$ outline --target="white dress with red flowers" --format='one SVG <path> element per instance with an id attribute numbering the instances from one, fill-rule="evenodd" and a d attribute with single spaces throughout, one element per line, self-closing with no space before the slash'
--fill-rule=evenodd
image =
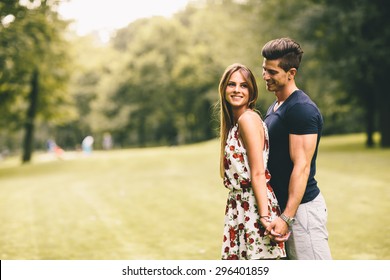
<path id="1" fill-rule="evenodd" d="M 245 149 L 239 135 L 238 123 L 229 132 L 225 148 L 224 163 L 225 170 L 224 185 L 230 190 L 227 201 L 225 216 L 224 233 L 222 249 L 222 259 L 274 259 L 286 257 L 284 242 L 276 243 L 270 240 L 269 236 L 264 236 L 265 228 L 261 225 L 257 203 L 251 184 L 249 164 Z M 280 209 L 277 200 L 269 183 L 271 177 L 267 169 L 269 149 L 268 131 L 266 125 L 263 123 L 265 134 L 265 141 L 263 153 L 264 165 L 266 170 L 266 174 L 268 205 L 269 214 L 273 220 L 280 215 Z"/>

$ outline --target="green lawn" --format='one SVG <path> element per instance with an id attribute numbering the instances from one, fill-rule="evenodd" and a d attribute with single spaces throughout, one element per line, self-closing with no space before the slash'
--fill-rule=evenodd
<path id="1" fill-rule="evenodd" d="M 321 145 L 318 163 L 318 177 L 319 185 L 325 196 L 329 210 L 328 226 L 330 233 L 330 243 L 334 259 L 390 259 L 390 203 L 390 149 L 365 149 L 364 144 L 364 135 L 350 135 L 341 137 L 324 137 Z"/>
<path id="2" fill-rule="evenodd" d="M 0 163 L 0 259 L 91 259 L 95 260 L 122 259 L 182 260 L 187 259 L 219 259 L 222 238 L 223 220 L 227 192 L 219 178 L 219 144 L 215 140 L 199 144 L 180 147 L 167 147 L 100 152 L 94 152 L 89 158 L 74 152 L 67 152 L 62 161 L 45 154 L 36 154 L 32 164 L 21 166 L 14 157 Z M 329 215 L 330 244 L 334 259 L 390 259 L 389 216 L 390 150 L 371 149 L 367 150 L 363 147 L 364 135 L 349 135 L 340 137 L 324 137 L 320 149 L 317 178 L 328 204 Z"/>

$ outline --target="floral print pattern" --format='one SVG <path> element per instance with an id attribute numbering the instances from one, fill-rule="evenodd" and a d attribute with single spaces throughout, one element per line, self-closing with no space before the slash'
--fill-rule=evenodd
<path id="1" fill-rule="evenodd" d="M 251 186 L 250 171 L 246 151 L 239 136 L 239 129 L 237 123 L 229 132 L 225 148 L 224 159 L 224 166 L 225 170 L 224 183 L 225 187 L 230 190 L 228 196 L 225 214 L 224 232 L 222 250 L 222 259 L 229 259 L 233 260 L 242 259 L 276 259 L 286 257 L 285 245 L 283 242 L 277 243 L 273 241 L 267 236 L 264 235 L 265 230 L 260 221 L 258 208 L 255 196 Z M 269 150 L 268 130 L 264 122 L 265 142 L 263 153 L 264 164 L 266 171 L 267 194 L 269 215 L 274 219 L 280 215 L 280 209 L 276 198 L 269 181 L 271 177 L 267 169 Z"/>

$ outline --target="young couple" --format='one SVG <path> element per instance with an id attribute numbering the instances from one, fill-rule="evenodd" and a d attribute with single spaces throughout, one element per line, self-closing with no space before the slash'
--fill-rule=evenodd
<path id="1" fill-rule="evenodd" d="M 250 69 L 240 64 L 233 64 L 226 69 L 219 83 L 221 119 L 220 135 L 221 139 L 221 174 L 225 187 L 230 190 L 227 200 L 222 251 L 222 259 L 296 259 L 300 260 L 331 259 L 326 225 L 327 219 L 327 211 L 325 202 L 314 177 L 316 170 L 316 158 L 323 122 L 319 109 L 303 91 L 297 88 L 295 80 L 303 52 L 299 44 L 288 37 L 269 41 L 262 49 L 263 61 L 263 76 L 267 90 L 275 94 L 276 100 L 269 108 L 263 122 L 259 114 L 255 112 L 255 104 L 258 97 L 258 91 L 255 79 Z"/>

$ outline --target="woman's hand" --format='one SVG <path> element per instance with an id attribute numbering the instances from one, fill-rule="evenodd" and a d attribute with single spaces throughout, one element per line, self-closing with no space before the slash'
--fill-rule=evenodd
<path id="1" fill-rule="evenodd" d="M 288 231 L 287 233 L 283 235 L 277 234 L 273 232 L 274 234 L 271 233 L 270 238 L 276 242 L 286 242 L 289 238 L 291 234 L 291 231 Z"/>
<path id="2" fill-rule="evenodd" d="M 260 221 L 262 225 L 265 229 L 270 225 L 271 221 L 271 220 L 270 216 L 260 216 Z M 266 235 L 267 233 L 267 229 L 266 231 Z"/>

